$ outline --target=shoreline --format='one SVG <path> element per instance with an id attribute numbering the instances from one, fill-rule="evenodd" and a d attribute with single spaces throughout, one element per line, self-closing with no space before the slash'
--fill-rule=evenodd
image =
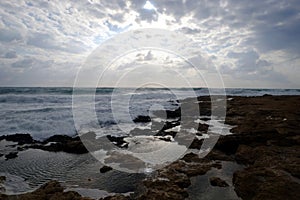
<path id="1" fill-rule="evenodd" d="M 300 186 L 299 182 L 300 174 L 300 96 L 298 95 L 266 95 L 254 97 L 232 96 L 227 96 L 227 115 L 224 123 L 235 126 L 230 130 L 233 134 L 220 137 L 213 150 L 204 158 L 199 158 L 195 153 L 190 153 L 166 167 L 157 171 L 157 176 L 144 180 L 142 185 L 144 189 L 128 196 L 116 195 L 113 197 L 107 197 L 103 199 L 142 199 L 146 198 L 154 199 L 158 198 L 165 199 L 183 199 L 188 197 L 187 189 L 191 184 L 191 178 L 196 177 L 203 176 L 212 169 L 222 171 L 222 161 L 231 162 L 243 165 L 245 168 L 234 172 L 232 176 L 232 185 L 223 180 L 219 177 L 211 177 L 210 184 L 219 185 L 229 185 L 225 187 L 232 188 L 241 199 L 280 199 L 284 198 L 293 199 L 300 199 Z M 87 153 L 79 139 L 68 136 L 52 136 L 42 142 L 38 142 L 27 136 L 23 138 L 18 135 L 19 139 L 11 139 L 12 136 L 8 136 L 9 139 L 19 143 L 19 145 L 33 145 L 27 148 L 35 148 L 53 152 L 63 151 L 69 153 Z M 210 104 L 207 96 L 198 97 L 201 115 L 208 116 Z M 204 139 L 201 140 L 194 140 L 191 147 L 193 149 L 199 149 Z M 173 134 L 164 132 L 173 126 L 166 123 L 160 136 L 165 136 Z M 198 129 L 199 135 L 207 132 L 207 126 L 201 124 Z M 111 141 L 121 143 L 124 138 L 111 138 Z M 171 113 L 172 117 L 176 117 L 179 113 Z M 8 137 L 0 136 L 0 141 Z M 57 142 L 46 146 L 49 142 Z M 3 196 L 2 199 L 9 198 L 9 196 Z M 59 195 L 69 195 L 61 193 Z"/>

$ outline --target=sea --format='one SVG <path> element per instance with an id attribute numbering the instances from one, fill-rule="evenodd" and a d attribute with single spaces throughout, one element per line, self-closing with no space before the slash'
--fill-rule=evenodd
<path id="1" fill-rule="evenodd" d="M 43 140 L 53 135 L 59 134 L 73 136 L 82 131 L 93 131 L 100 134 L 121 135 L 124 130 L 119 127 L 125 127 L 130 130 L 134 126 L 133 120 L 140 115 L 149 115 L 150 111 L 163 109 L 170 110 L 178 108 L 178 100 L 196 96 L 203 96 L 222 93 L 228 96 L 261 96 L 266 94 L 275 95 L 300 95 L 300 89 L 250 89 L 234 88 L 218 89 L 198 88 L 113 88 L 76 88 L 75 94 L 73 88 L 69 87 L 0 87 L 0 136 L 18 133 L 29 133 L 35 140 Z M 128 194 L 138 188 L 139 182 L 145 178 L 145 174 L 127 173 L 115 170 L 100 175 L 99 170 L 102 165 L 89 154 L 78 155 L 61 152 L 56 153 L 33 149 L 18 152 L 18 158 L 5 160 L 4 156 L 0 157 L 0 176 L 6 176 L 6 181 L 0 185 L 0 192 L 7 194 L 18 194 L 31 191 L 50 180 L 58 180 L 69 190 L 78 191 L 81 195 L 94 198 L 104 197 L 111 194 L 118 193 Z M 79 98 L 85 103 L 84 98 L 88 99 L 86 108 L 93 108 L 97 117 L 93 117 L 79 108 L 79 119 L 74 120 L 74 110 L 80 105 L 74 104 L 74 99 Z M 15 143 L 11 142 L 0 141 L 0 153 L 4 154 L 15 149 Z M 82 120 L 86 123 L 83 127 L 77 124 Z M 228 195 L 233 195 L 234 191 L 228 191 Z M 141 123 L 140 128 L 148 128 Z M 190 188 L 192 192 L 198 188 Z M 1 192 L 1 187 L 6 189 Z M 208 191 L 205 187 L 202 191 Z M 210 191 L 215 189 L 210 187 Z"/>
<path id="2" fill-rule="evenodd" d="M 28 133 L 32 135 L 34 139 L 38 139 L 42 140 L 56 134 L 75 135 L 77 130 L 74 124 L 73 112 L 72 111 L 73 88 L 59 87 L 60 88 L 42 87 L 1 87 L 0 92 L 0 135 L 5 135 L 19 133 Z M 79 92 L 81 96 L 95 94 L 95 111 L 97 115 L 97 122 L 91 120 L 90 129 L 93 130 L 93 126 L 97 127 L 95 124 L 107 129 L 107 131 L 112 133 L 120 131 L 116 125 L 122 123 L 126 126 L 126 123 L 131 124 L 133 119 L 140 115 L 147 115 L 151 109 L 155 108 L 172 109 L 176 108 L 176 100 L 191 97 L 191 95 L 203 96 L 210 94 L 208 88 L 193 88 L 194 93 L 189 92 L 192 89 L 178 88 L 165 89 L 155 88 L 139 88 L 134 91 L 130 88 L 126 88 L 118 89 L 117 95 L 121 98 L 113 104 L 122 105 L 132 118 L 123 120 L 118 118 L 116 120 L 112 112 L 112 95 L 116 89 L 112 88 L 97 88 L 95 91 L 88 88 L 82 88 Z M 251 89 L 229 88 L 225 90 L 226 95 L 241 96 L 261 96 L 265 94 L 278 95 L 300 95 L 300 89 Z M 130 102 L 123 102 L 122 99 L 130 99 Z M 89 117 L 83 115 L 84 118 Z"/>

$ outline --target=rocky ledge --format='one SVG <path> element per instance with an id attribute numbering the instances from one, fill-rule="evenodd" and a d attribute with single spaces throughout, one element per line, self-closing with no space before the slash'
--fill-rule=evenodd
<path id="1" fill-rule="evenodd" d="M 206 157 L 201 159 L 195 154 L 191 153 L 186 155 L 181 159 L 158 171 L 156 176 L 143 181 L 144 189 L 134 194 L 131 198 L 119 195 L 105 198 L 106 199 L 183 199 L 188 198 L 187 187 L 191 184 L 190 177 L 203 175 L 213 168 L 222 168 L 221 161 L 232 161 L 240 164 L 244 166 L 242 170 L 234 172 L 232 179 L 233 186 L 236 193 L 241 199 L 249 200 L 278 199 L 288 199 L 296 200 L 300 199 L 300 96 L 276 96 L 267 95 L 260 97 L 228 97 L 226 123 L 235 126 L 231 129 L 232 135 L 221 136 L 214 148 Z M 210 97 L 199 97 L 199 106 L 202 110 L 203 118 L 210 113 Z M 217 177 L 210 177 L 210 181 L 211 185 L 222 187 L 227 187 L 228 183 Z M 199 149 L 202 144 L 202 139 L 197 142 L 193 142 L 192 148 Z M 179 117 L 179 110 L 172 112 L 172 117 Z M 208 128 L 202 127 L 197 130 L 203 133 Z"/>
<path id="2" fill-rule="evenodd" d="M 80 154 L 87 153 L 88 151 L 83 144 L 79 136 L 73 137 L 65 135 L 55 135 L 48 138 L 43 141 L 38 141 L 33 139 L 30 134 L 26 134 L 16 133 L 18 134 L 9 135 L 5 135 L 0 137 L 0 141 L 4 140 L 17 143 L 16 145 L 12 145 L 17 147 L 14 151 L 7 154 L 5 156 L 6 159 L 12 159 L 17 157 L 18 155 L 18 151 L 21 151 L 30 148 L 39 149 L 47 151 L 56 152 L 62 151 L 64 152 L 76 154 Z"/>

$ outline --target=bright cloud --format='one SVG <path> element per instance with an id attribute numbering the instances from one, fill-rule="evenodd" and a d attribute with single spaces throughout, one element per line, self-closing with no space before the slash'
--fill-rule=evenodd
<path id="1" fill-rule="evenodd" d="M 210 1 L 202 0 L 198 1 L 158 0 L 144 1 L 138 0 L 126 1 L 116 0 L 62 1 L 54 0 L 48 1 L 2 0 L 0 4 L 0 86 L 72 86 L 78 69 L 95 48 L 116 35 L 131 30 L 142 28 L 160 28 L 182 33 L 195 42 L 190 55 L 203 52 L 212 63 L 219 69 L 223 76 L 225 87 L 267 87 L 300 88 L 300 23 L 300 3 L 296 0 L 284 1 L 280 2 L 275 0 L 266 1 L 256 0 L 250 2 L 234 0 L 214 0 Z M 139 67 L 141 62 L 148 65 L 144 70 L 145 74 L 151 65 L 153 70 L 163 70 L 152 63 L 160 56 L 154 51 L 136 52 L 135 62 Z M 192 80 L 195 74 L 191 68 L 181 65 L 176 58 L 165 54 L 162 59 L 165 65 L 174 69 L 180 68 L 181 73 Z M 170 72 L 167 67 L 165 71 L 160 71 L 160 75 L 153 73 L 158 77 L 170 77 L 167 81 L 172 82 Z M 119 67 L 130 68 L 131 64 L 124 63 Z M 143 73 L 142 67 L 137 73 Z"/>

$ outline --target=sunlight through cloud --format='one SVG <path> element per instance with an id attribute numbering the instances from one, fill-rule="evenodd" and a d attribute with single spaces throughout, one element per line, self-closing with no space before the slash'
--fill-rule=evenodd
<path id="1" fill-rule="evenodd" d="M 150 1 L 146 1 L 145 5 L 143 7 L 144 9 L 151 10 L 155 10 L 156 12 L 156 8 Z"/>

